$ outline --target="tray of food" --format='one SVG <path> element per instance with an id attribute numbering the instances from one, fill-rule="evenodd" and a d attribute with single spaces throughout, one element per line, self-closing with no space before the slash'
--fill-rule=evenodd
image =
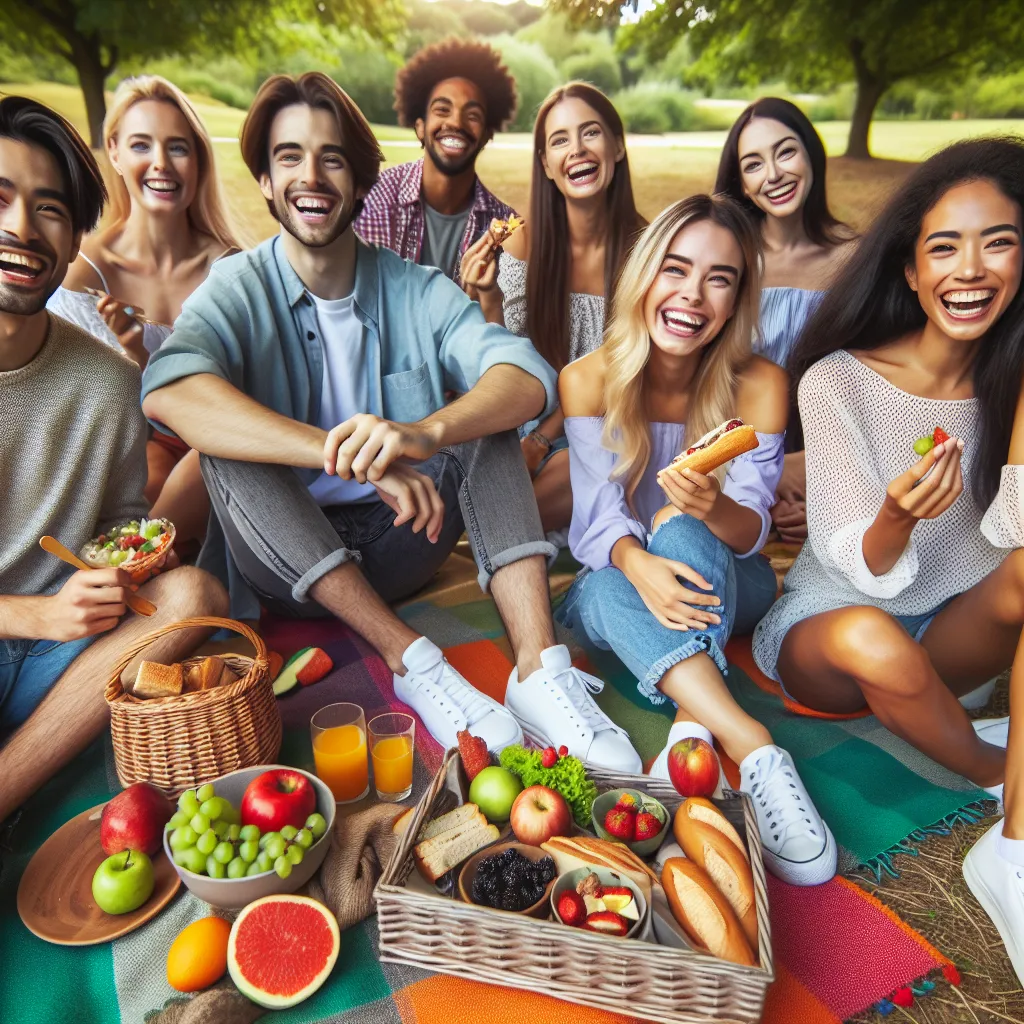
<path id="1" fill-rule="evenodd" d="M 758 1022 L 774 973 L 764 871 L 753 807 L 745 794 L 727 792 L 722 799 L 683 798 L 668 781 L 588 769 L 574 757 L 508 747 L 496 766 L 463 733 L 462 751 L 451 749 L 422 799 L 395 824 L 401 839 L 376 888 L 381 959 L 549 995 L 572 1002 L 673 1024 L 708 1021 Z"/>

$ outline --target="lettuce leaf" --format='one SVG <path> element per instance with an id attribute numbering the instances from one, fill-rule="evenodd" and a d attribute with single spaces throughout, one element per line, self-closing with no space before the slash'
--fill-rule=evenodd
<path id="1" fill-rule="evenodd" d="M 577 825 L 584 829 L 590 827 L 592 806 L 598 794 L 597 786 L 587 777 L 582 761 L 571 755 L 560 757 L 552 768 L 543 768 L 540 751 L 527 750 L 519 745 L 511 745 L 502 751 L 499 758 L 501 766 L 519 777 L 525 788 L 535 785 L 546 786 L 563 796 L 570 808 Z"/>

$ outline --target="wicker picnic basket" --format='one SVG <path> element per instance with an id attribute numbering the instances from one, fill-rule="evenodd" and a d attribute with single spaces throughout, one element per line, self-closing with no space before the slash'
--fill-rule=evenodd
<path id="1" fill-rule="evenodd" d="M 124 652 L 104 690 L 111 714 L 111 730 L 117 775 L 123 787 L 139 781 L 149 782 L 175 795 L 237 769 L 276 762 L 282 738 L 282 723 L 270 680 L 266 647 L 261 637 L 244 624 L 234 620 L 212 617 L 196 617 L 169 624 L 144 636 Z M 226 653 L 220 656 L 239 678 L 231 685 L 169 697 L 142 700 L 125 691 L 120 677 L 129 664 L 152 643 L 178 630 L 196 628 L 227 628 L 243 635 L 255 646 L 256 658 Z M 194 657 L 183 662 L 187 666 L 200 660 Z"/>
<path id="2" fill-rule="evenodd" d="M 406 888 L 405 883 L 414 869 L 412 851 L 420 826 L 450 805 L 449 774 L 459 753 L 452 749 L 415 810 L 412 821 L 375 889 L 382 961 L 402 963 L 484 982 L 515 987 L 585 1005 L 672 1024 L 715 1022 L 757 1023 L 761 1018 L 767 989 L 774 978 L 766 886 L 756 819 L 748 796 L 736 793 L 715 802 L 746 840 L 753 870 L 759 937 L 759 967 L 736 965 L 703 953 L 636 940 L 611 937 Z M 589 773 L 601 791 L 623 787 L 641 790 L 661 801 L 672 814 L 682 801 L 670 783 L 645 776 L 622 775 L 594 770 Z"/>

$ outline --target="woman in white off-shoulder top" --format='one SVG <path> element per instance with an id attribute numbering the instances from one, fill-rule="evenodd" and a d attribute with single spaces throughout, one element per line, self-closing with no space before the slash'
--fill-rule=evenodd
<path id="1" fill-rule="evenodd" d="M 1024 365 L 1024 293 L 1021 289 L 1024 182 L 1024 144 L 1006 140 L 979 140 L 953 145 L 919 167 L 893 197 L 831 288 L 801 339 L 790 368 L 800 375 L 799 408 L 807 455 L 808 541 L 785 581 L 783 595 L 756 629 L 754 648 L 756 662 L 798 701 L 822 712 L 853 712 L 867 705 L 889 729 L 999 799 L 1006 770 L 1007 719 L 971 722 L 957 698 L 1007 669 L 1014 659 L 1024 622 L 1024 525 L 1019 502 L 1020 466 L 1005 466 Z M 938 427 L 950 436 L 921 457 L 914 444 Z"/>

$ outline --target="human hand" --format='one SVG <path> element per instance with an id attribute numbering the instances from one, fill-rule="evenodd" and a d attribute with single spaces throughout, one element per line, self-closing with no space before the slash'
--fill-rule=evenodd
<path id="1" fill-rule="evenodd" d="M 688 514 L 701 521 L 706 521 L 711 514 L 720 492 L 720 487 L 716 477 L 699 473 L 691 469 L 678 470 L 670 467 L 663 470 L 658 474 L 657 480 L 670 503 L 681 512 Z"/>
<path id="2" fill-rule="evenodd" d="M 772 520 L 781 540 L 787 543 L 799 543 L 807 538 L 806 503 L 802 500 L 792 501 L 781 497 L 771 509 Z"/>
<path id="3" fill-rule="evenodd" d="M 72 575 L 58 592 L 46 598 L 39 638 L 58 640 L 63 642 L 77 640 L 113 629 L 126 613 L 125 592 L 133 585 L 130 576 L 120 568 L 81 570 Z"/>
<path id="4" fill-rule="evenodd" d="M 934 447 L 907 471 L 892 481 L 887 488 L 886 503 L 906 516 L 916 519 L 935 519 L 953 505 L 963 491 L 961 456 L 963 449 L 963 442 L 955 438 L 950 438 Z"/>
<path id="5" fill-rule="evenodd" d="M 324 472 L 347 480 L 354 479 L 361 483 L 378 483 L 396 460 L 403 458 L 416 462 L 425 461 L 439 449 L 439 433 L 423 422 L 409 424 L 397 423 L 369 414 L 359 414 L 350 418 L 329 432 L 324 447 Z"/>
<path id="6" fill-rule="evenodd" d="M 489 229 L 465 251 L 460 263 L 460 277 L 463 288 L 473 301 L 481 301 L 481 293 L 491 292 L 496 287 L 497 273 L 497 261 L 495 257 L 498 248 Z"/>
<path id="7" fill-rule="evenodd" d="M 96 289 L 87 289 L 88 293 L 97 299 L 96 308 L 103 320 L 122 346 L 128 351 L 142 347 L 144 331 L 142 316 L 143 311 Z"/>
<path id="8" fill-rule="evenodd" d="M 400 526 L 411 520 L 413 533 L 417 533 L 425 529 L 427 538 L 432 543 L 436 543 L 443 525 L 444 513 L 444 503 L 437 491 L 432 479 L 401 463 L 396 463 L 375 483 L 375 487 L 382 500 L 398 513 L 393 526 Z"/>
<path id="9" fill-rule="evenodd" d="M 638 546 L 627 551 L 621 569 L 637 591 L 645 605 L 662 625 L 670 629 L 681 631 L 692 629 L 702 630 L 709 624 L 718 624 L 722 618 L 711 609 L 721 604 L 719 597 L 707 592 L 712 587 L 700 574 L 684 563 L 657 556 Z M 680 577 L 702 589 L 692 590 L 684 586 Z"/>

